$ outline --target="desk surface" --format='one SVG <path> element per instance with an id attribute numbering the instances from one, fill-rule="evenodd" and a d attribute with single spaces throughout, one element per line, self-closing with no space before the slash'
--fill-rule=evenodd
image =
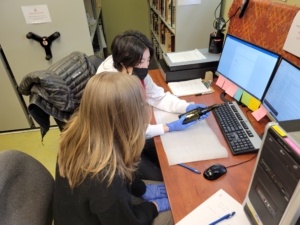
<path id="1" fill-rule="evenodd" d="M 211 114 L 206 120 L 208 124 L 217 136 L 221 144 L 227 149 L 229 154 L 228 158 L 209 160 L 187 163 L 186 164 L 201 171 L 201 175 L 196 174 L 177 165 L 169 166 L 167 158 L 163 148 L 161 140 L 159 136 L 154 138 L 155 143 L 165 183 L 175 224 L 183 218 L 216 192 L 221 188 L 239 202 L 242 203 L 246 195 L 256 160 L 256 158 L 246 163 L 228 169 L 227 174 L 214 181 L 208 181 L 203 176 L 203 171 L 213 164 L 218 163 L 228 166 L 242 162 L 251 158 L 256 154 L 252 153 L 237 156 L 233 156 L 228 146 L 226 141 L 221 132 L 213 114 Z M 215 90 L 214 94 L 209 94 L 201 96 L 186 96 L 180 98 L 190 102 L 201 103 L 206 105 L 210 105 L 224 102 L 220 99 L 220 95 L 223 91 L 214 82 L 212 86 Z M 245 115 L 247 111 L 247 117 L 256 131 L 259 135 L 263 133 L 265 126 L 269 121 L 267 117 L 257 122 L 247 107 L 241 107 L 241 108 Z M 165 89 L 165 91 L 170 91 L 159 70 L 150 70 L 149 73 L 155 83 Z M 226 96 L 227 99 L 234 100 L 230 97 Z"/>

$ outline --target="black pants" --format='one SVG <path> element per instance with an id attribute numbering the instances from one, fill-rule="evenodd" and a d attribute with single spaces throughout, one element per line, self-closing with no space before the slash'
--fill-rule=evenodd
<path id="1" fill-rule="evenodd" d="M 139 163 L 137 173 L 140 178 L 145 180 L 162 181 L 163 181 L 163 179 L 159 164 L 159 162 L 154 142 L 153 138 L 146 140 L 144 148 L 142 152 L 141 158 L 141 162 Z"/>

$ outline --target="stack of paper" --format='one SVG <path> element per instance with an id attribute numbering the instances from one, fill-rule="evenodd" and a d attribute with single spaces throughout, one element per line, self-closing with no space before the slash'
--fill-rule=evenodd
<path id="1" fill-rule="evenodd" d="M 196 50 L 180 52 L 175 52 L 167 53 L 167 55 L 172 63 L 179 63 L 183 62 L 198 61 L 203 59 L 207 59 L 206 58 L 198 49 L 194 49 Z"/>
<path id="2" fill-rule="evenodd" d="M 174 82 L 169 82 L 168 85 L 174 95 L 179 96 L 183 96 L 199 94 L 205 94 L 212 93 L 213 91 L 213 90 L 210 86 L 206 86 L 203 82 L 201 78 L 196 79 L 186 81 Z"/>
<path id="3" fill-rule="evenodd" d="M 220 224 L 233 225 L 250 225 L 250 223 L 245 213 L 244 213 L 242 205 L 239 203 L 227 193 L 221 189 L 204 202 L 175 225 L 207 225 L 230 213 L 235 212 L 234 216 L 228 219 L 222 221 Z"/>

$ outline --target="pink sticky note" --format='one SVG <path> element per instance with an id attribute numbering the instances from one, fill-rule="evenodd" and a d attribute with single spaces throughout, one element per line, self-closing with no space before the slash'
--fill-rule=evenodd
<path id="1" fill-rule="evenodd" d="M 222 76 L 220 74 L 216 83 L 216 85 L 222 88 L 223 85 L 225 81 L 225 78 Z"/>
<path id="2" fill-rule="evenodd" d="M 262 104 L 259 109 L 253 112 L 252 113 L 252 114 L 257 121 L 258 121 L 264 117 L 267 113 L 267 111 Z"/>
<path id="3" fill-rule="evenodd" d="M 222 88 L 225 92 L 232 84 L 229 80 L 228 80 L 226 78 Z"/>
<path id="4" fill-rule="evenodd" d="M 284 140 L 297 152 L 300 156 L 300 149 L 292 140 L 288 138 L 284 138 Z"/>
<path id="5" fill-rule="evenodd" d="M 231 83 L 229 87 L 226 89 L 226 93 L 230 96 L 233 97 L 235 94 L 238 88 L 235 84 Z"/>

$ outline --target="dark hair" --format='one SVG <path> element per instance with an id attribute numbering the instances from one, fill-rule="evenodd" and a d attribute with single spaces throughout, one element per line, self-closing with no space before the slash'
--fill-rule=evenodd
<path id="1" fill-rule="evenodd" d="M 119 34 L 115 37 L 112 43 L 111 48 L 112 55 L 114 63 L 114 67 L 121 72 L 122 68 L 121 62 L 126 68 L 133 67 L 137 65 L 141 62 L 144 52 L 148 47 L 150 54 L 150 61 L 153 57 L 154 50 L 152 43 L 148 40 L 146 36 L 138 31 L 130 30 Z"/>

